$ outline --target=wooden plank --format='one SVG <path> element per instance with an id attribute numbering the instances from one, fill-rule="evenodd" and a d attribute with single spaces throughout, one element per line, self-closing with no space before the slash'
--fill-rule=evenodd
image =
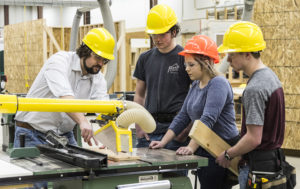
<path id="1" fill-rule="evenodd" d="M 228 78 L 227 78 L 229 81 L 231 83 L 233 79 L 233 75 L 232 74 L 233 70 L 231 66 L 230 66 L 228 70 Z"/>
<path id="2" fill-rule="evenodd" d="M 206 19 L 208 19 L 209 13 L 207 8 L 206 13 Z"/>
<path id="3" fill-rule="evenodd" d="M 126 68 L 127 70 L 126 63 L 126 49 L 125 38 L 126 34 L 125 27 L 125 21 L 121 21 L 120 23 L 119 21 L 118 27 L 119 39 L 117 45 L 117 50 L 119 53 L 118 60 L 119 58 L 118 68 L 120 76 L 120 82 L 119 80 L 120 86 L 120 91 L 126 91 L 126 80 L 130 78 L 128 78 L 126 79 Z"/>
<path id="4" fill-rule="evenodd" d="M 236 6 L 234 6 L 234 19 L 237 20 L 238 18 L 238 10 Z"/>
<path id="5" fill-rule="evenodd" d="M 126 33 L 126 71 L 126 91 L 135 91 L 135 89 L 133 85 L 132 78 L 131 68 L 132 64 L 131 63 L 132 59 L 131 46 L 131 39 L 148 39 L 149 37 L 145 32 L 145 28 L 132 28 L 134 29 L 127 30 Z"/>
<path id="6" fill-rule="evenodd" d="M 57 50 L 58 51 L 60 51 L 60 48 L 55 38 L 48 27 L 45 25 L 43 25 L 43 27 L 50 39 L 53 43 Z"/>
<path id="7" fill-rule="evenodd" d="M 224 151 L 230 148 L 230 145 L 227 143 L 220 137 L 215 133 L 212 130 L 199 120 L 196 120 L 194 123 L 192 128 L 189 134 L 189 136 L 193 139 L 204 149 L 208 152 L 214 157 L 216 157 L 222 153 Z M 235 157 L 232 161 L 231 159 L 231 164 L 229 168 L 228 169 L 234 173 L 236 175 L 238 175 L 238 163 L 240 159 L 240 157 Z"/>
<path id="8" fill-rule="evenodd" d="M 9 189 L 24 188 L 31 188 L 35 185 L 31 184 L 17 184 L 15 185 L 1 186 L 0 185 L 0 189 Z"/>
<path id="9" fill-rule="evenodd" d="M 228 17 L 228 12 L 226 6 L 224 9 L 224 19 L 226 19 L 227 21 Z"/>
<path id="10" fill-rule="evenodd" d="M 46 31 L 41 32 L 44 34 L 42 34 L 43 36 L 43 62 L 46 62 L 47 58 L 47 36 Z"/>
<path id="11" fill-rule="evenodd" d="M 133 91 L 133 89 L 131 79 L 131 56 L 132 58 L 131 51 L 131 38 L 126 32 L 126 41 L 125 39 L 126 45 L 125 43 L 126 47 L 125 46 L 126 50 L 126 71 L 125 78 L 127 78 L 126 81 L 126 91 Z"/>
<path id="12" fill-rule="evenodd" d="M 218 20 L 219 18 L 219 14 L 216 8 L 214 10 L 214 14 L 215 20 Z"/>
<path id="13" fill-rule="evenodd" d="M 60 41 L 60 44 L 61 50 L 65 50 L 65 44 L 64 39 L 65 41 L 64 36 L 64 27 L 60 27 L 62 28 L 57 28 L 59 31 L 59 40 L 56 41 Z"/>
<path id="14" fill-rule="evenodd" d="M 120 152 L 117 154 L 114 152 L 106 148 L 104 149 L 97 148 L 93 147 L 95 148 L 89 148 L 89 149 L 94 151 L 97 152 L 108 155 L 108 159 L 114 161 L 128 161 L 137 160 L 141 158 L 138 156 L 131 156 L 130 154 L 122 152 Z"/>
<path id="15" fill-rule="evenodd" d="M 53 50 L 53 42 L 52 39 L 51 41 L 49 37 L 49 57 L 53 55 L 54 51 Z M 53 36 L 53 28 L 52 28 L 48 30 L 52 31 L 51 32 Z"/>

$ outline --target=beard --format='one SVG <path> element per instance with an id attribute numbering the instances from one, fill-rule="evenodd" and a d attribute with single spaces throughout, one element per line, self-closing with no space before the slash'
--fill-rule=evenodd
<path id="1" fill-rule="evenodd" d="M 89 68 L 86 64 L 86 57 L 83 61 L 83 63 L 84 67 L 87 72 L 87 73 L 92 74 L 98 74 L 102 67 L 99 65 L 94 66 L 90 67 Z M 94 68 L 99 68 L 98 71 L 94 71 L 93 67 Z"/>

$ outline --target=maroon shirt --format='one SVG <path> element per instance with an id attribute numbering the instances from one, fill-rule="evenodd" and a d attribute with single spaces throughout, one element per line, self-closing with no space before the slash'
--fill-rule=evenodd
<path id="1" fill-rule="evenodd" d="M 251 77 L 248 82 L 247 86 L 244 91 L 243 96 L 243 116 L 241 133 L 242 137 L 247 131 L 246 125 L 259 125 L 263 126 L 263 132 L 261 144 L 255 150 L 269 150 L 277 148 L 280 148 L 283 143 L 284 138 L 285 124 L 285 110 L 284 93 L 280 82 L 278 78 L 274 72 L 269 68 L 262 68 L 264 69 L 257 70 Z"/>

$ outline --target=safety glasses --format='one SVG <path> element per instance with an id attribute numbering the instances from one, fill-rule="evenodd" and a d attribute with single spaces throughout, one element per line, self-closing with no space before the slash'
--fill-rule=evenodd
<path id="1" fill-rule="evenodd" d="M 100 61 L 105 65 L 111 60 L 107 59 L 106 59 L 100 56 L 93 52 L 92 53 L 92 54 L 95 58 L 97 61 L 97 62 L 101 62 Z"/>
<path id="2" fill-rule="evenodd" d="M 169 33 L 171 33 L 171 31 L 166 32 L 161 34 L 150 34 L 151 38 L 162 38 L 167 37 L 165 36 Z"/>

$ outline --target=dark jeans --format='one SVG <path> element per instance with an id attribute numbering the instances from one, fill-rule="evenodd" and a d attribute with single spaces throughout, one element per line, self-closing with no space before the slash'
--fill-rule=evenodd
<path id="1" fill-rule="evenodd" d="M 39 144 L 46 144 L 46 142 L 42 140 L 37 136 L 40 136 L 45 137 L 45 134 L 40 132 L 36 130 L 32 130 L 20 127 L 16 125 L 15 129 L 14 148 L 16 148 L 20 147 L 20 140 L 19 138 L 20 134 L 25 134 L 25 147 L 34 147 Z M 73 131 L 66 133 L 63 135 L 65 136 L 69 139 L 69 143 L 67 144 L 76 145 L 77 147 L 77 143 L 74 136 Z M 37 189 L 43 188 L 47 188 L 47 182 L 38 182 L 34 183 L 34 188 L 39 188 Z"/>
<path id="2" fill-rule="evenodd" d="M 200 147 L 199 147 L 197 151 L 196 150 L 195 155 L 203 156 L 208 158 L 208 166 L 206 167 L 202 167 L 197 170 L 197 174 L 200 182 L 201 189 L 228 189 L 232 188 L 232 186 L 226 184 L 226 174 L 228 170 L 222 167 L 215 163 L 215 158 L 210 155 L 210 154 Z"/>

